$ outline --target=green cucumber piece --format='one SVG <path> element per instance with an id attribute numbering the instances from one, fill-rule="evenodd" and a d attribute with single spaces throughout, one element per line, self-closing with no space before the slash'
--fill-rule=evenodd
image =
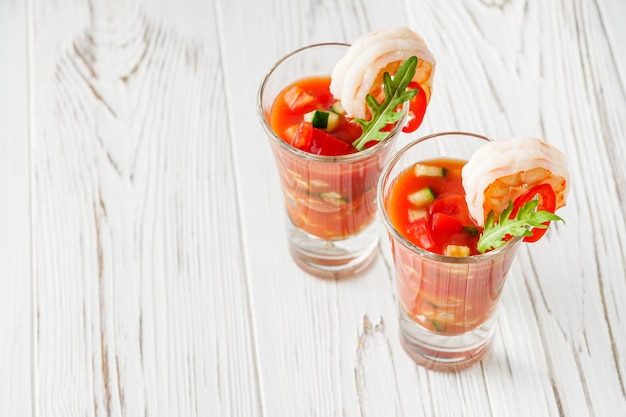
<path id="1" fill-rule="evenodd" d="M 331 192 L 323 192 L 319 193 L 319 197 L 324 201 L 338 206 L 345 204 L 347 204 L 347 200 L 340 194 L 334 191 L 329 191 Z"/>
<path id="2" fill-rule="evenodd" d="M 408 214 L 409 222 L 414 222 L 427 216 L 427 210 L 424 208 L 420 208 L 416 209 L 409 209 Z"/>
<path id="3" fill-rule="evenodd" d="M 335 130 L 336 129 L 338 125 L 340 120 L 340 116 L 337 113 L 331 112 L 328 115 L 328 120 L 326 130 L 330 132 Z"/>
<path id="4" fill-rule="evenodd" d="M 426 187 L 413 193 L 408 196 L 409 201 L 414 205 L 418 207 L 422 207 L 427 205 L 432 202 L 435 198 L 435 194 L 430 187 Z"/>
<path id="5" fill-rule="evenodd" d="M 304 121 L 312 123 L 313 127 L 318 128 L 325 128 L 327 124 L 328 114 L 327 112 L 323 112 L 319 110 L 314 110 L 303 115 L 303 119 Z"/>
<path id="6" fill-rule="evenodd" d="M 322 111 L 316 110 L 313 113 L 311 122 L 314 128 L 325 129 L 328 127 L 328 123 L 329 115 L 330 113 Z"/>
<path id="7" fill-rule="evenodd" d="M 419 176 L 438 177 L 444 177 L 446 172 L 445 168 L 441 167 L 426 165 L 421 164 L 417 163 L 419 164 L 415 164 L 415 168 L 414 171 L 416 176 L 421 177 Z"/>
<path id="8" fill-rule="evenodd" d="M 332 112 L 333 112 L 339 115 L 345 115 L 346 113 L 345 109 L 343 107 L 340 102 L 336 101 L 331 107 Z"/>
<path id="9" fill-rule="evenodd" d="M 328 131 L 333 131 L 338 125 L 340 116 L 333 112 L 328 112 L 320 110 L 313 110 L 303 116 L 304 121 L 312 123 L 312 126 L 315 128 L 322 129 Z"/>

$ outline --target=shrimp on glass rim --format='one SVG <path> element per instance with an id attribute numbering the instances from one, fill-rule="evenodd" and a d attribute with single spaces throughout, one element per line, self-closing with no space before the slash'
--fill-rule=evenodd
<path id="1" fill-rule="evenodd" d="M 370 110 L 366 104 L 366 98 L 369 93 L 379 101 L 384 94 L 383 87 L 383 74 L 387 71 L 392 77 L 403 61 L 413 56 L 417 57 L 418 61 L 415 74 L 411 81 L 424 92 L 422 100 L 427 104 L 430 99 L 431 89 L 436 63 L 433 55 L 428 48 L 423 38 L 405 26 L 399 26 L 373 32 L 359 38 L 353 43 L 346 54 L 336 65 L 331 75 L 330 92 L 339 99 L 348 117 L 366 119 L 370 116 Z"/>
<path id="2" fill-rule="evenodd" d="M 505 210 L 509 204 L 536 186 L 547 183 L 555 194 L 555 210 L 565 205 L 570 186 L 569 170 L 565 155 L 557 148 L 537 138 L 517 138 L 501 139 L 489 142 L 476 151 L 462 169 L 462 184 L 466 194 L 466 200 L 470 214 L 479 226 L 483 225 L 490 210 L 497 216 Z"/>

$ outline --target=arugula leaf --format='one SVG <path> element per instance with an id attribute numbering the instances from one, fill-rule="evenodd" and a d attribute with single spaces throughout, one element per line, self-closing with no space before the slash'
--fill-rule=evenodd
<path id="1" fill-rule="evenodd" d="M 527 202 L 521 207 L 514 218 L 509 218 L 513 209 L 513 203 L 510 201 L 508 206 L 500 215 L 499 221 L 496 223 L 494 212 L 490 211 L 485 221 L 484 230 L 479 239 L 477 246 L 478 252 L 483 253 L 489 250 L 498 248 L 507 243 L 504 239 L 506 235 L 517 236 L 532 236 L 531 228 L 548 228 L 542 223 L 550 221 L 564 221 L 561 217 L 551 212 L 542 210 L 536 211 L 535 210 L 539 202 L 535 199 Z"/>
<path id="2" fill-rule="evenodd" d="M 387 71 L 383 75 L 384 99 L 382 103 L 378 103 L 372 95 L 367 94 L 366 101 L 372 113 L 371 121 L 357 118 L 352 121 L 358 123 L 362 126 L 362 133 L 360 137 L 353 142 L 353 146 L 360 151 L 364 149 L 365 144 L 373 140 L 380 141 L 387 137 L 390 132 L 383 132 L 380 130 L 389 124 L 394 123 L 401 119 L 402 115 L 402 111 L 395 111 L 396 107 L 401 104 L 412 99 L 418 92 L 418 90 L 406 90 L 415 73 L 417 64 L 417 57 L 413 56 L 404 61 L 397 70 L 393 80 Z"/>

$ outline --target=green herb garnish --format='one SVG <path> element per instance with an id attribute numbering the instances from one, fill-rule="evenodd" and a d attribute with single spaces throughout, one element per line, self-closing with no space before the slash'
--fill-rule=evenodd
<path id="1" fill-rule="evenodd" d="M 396 111 L 397 106 L 412 99 L 419 91 L 415 89 L 406 90 L 415 73 L 417 64 L 417 57 L 413 56 L 405 60 L 400 66 L 392 79 L 388 72 L 383 73 L 384 101 L 380 104 L 371 94 L 367 94 L 366 101 L 372 113 L 371 121 L 357 118 L 352 121 L 358 123 L 362 126 L 362 133 L 360 137 L 353 142 L 353 146 L 359 151 L 363 150 L 366 144 L 371 141 L 380 141 L 384 139 L 388 136 L 389 132 L 382 132 L 381 129 L 388 125 L 396 122 L 402 118 L 402 111 Z"/>
<path id="2" fill-rule="evenodd" d="M 534 211 L 539 203 L 537 199 L 529 201 L 520 207 L 519 211 L 513 218 L 509 218 L 513 210 L 513 203 L 510 201 L 508 206 L 500 215 L 499 220 L 496 224 L 494 212 L 490 211 L 485 221 L 484 230 L 479 239 L 477 246 L 478 252 L 483 253 L 489 250 L 496 249 L 506 244 L 504 239 L 507 235 L 514 236 L 532 236 L 531 228 L 548 228 L 543 222 L 555 221 L 559 220 L 565 222 L 562 218 L 551 212 L 542 210 Z"/>

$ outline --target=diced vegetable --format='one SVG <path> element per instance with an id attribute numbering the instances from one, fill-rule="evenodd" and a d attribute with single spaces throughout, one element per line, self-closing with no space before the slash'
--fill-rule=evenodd
<path id="1" fill-rule="evenodd" d="M 323 130 L 315 128 L 312 128 L 312 138 L 309 150 L 311 153 L 330 156 L 342 155 L 350 153 L 351 145 L 327 133 Z"/>
<path id="2" fill-rule="evenodd" d="M 331 110 L 335 113 L 339 115 L 345 115 L 346 113 L 345 109 L 343 107 L 340 102 L 336 101 L 331 107 Z"/>
<path id="3" fill-rule="evenodd" d="M 419 164 L 415 164 L 415 175 L 419 177 L 421 176 L 438 177 L 445 177 L 445 168 L 443 167 L 433 166 L 421 164 L 417 163 Z"/>
<path id="4" fill-rule="evenodd" d="M 330 191 L 332 192 L 321 192 L 319 195 L 321 199 L 329 203 L 336 204 L 334 205 L 339 205 L 346 204 L 347 200 L 340 194 L 334 191 Z"/>
<path id="5" fill-rule="evenodd" d="M 444 255 L 449 256 L 462 257 L 469 256 L 470 254 L 470 249 L 468 246 L 454 245 L 447 245 L 444 251 Z"/>
<path id="6" fill-rule="evenodd" d="M 471 255 L 477 254 L 476 243 L 482 229 L 469 214 L 462 184 L 461 169 L 466 162 L 456 159 L 438 158 L 418 161 L 420 165 L 425 166 L 427 170 L 433 167 L 445 167 L 445 176 L 416 176 L 416 169 L 422 173 L 421 168 L 417 168 L 415 162 L 403 169 L 394 181 L 392 194 L 387 207 L 395 227 L 409 241 L 415 245 L 438 254 L 443 255 L 447 245 L 468 246 Z M 441 175 L 443 171 L 439 170 L 436 175 Z M 433 170 L 427 174 L 436 174 Z"/>
<path id="7" fill-rule="evenodd" d="M 317 179 L 311 179 L 310 181 L 309 179 L 309 184 L 313 187 L 327 187 L 329 184 L 327 182 Z"/>
<path id="8" fill-rule="evenodd" d="M 319 110 L 314 110 L 304 115 L 304 120 L 312 123 L 313 127 L 329 131 L 333 131 L 337 126 L 339 122 L 339 115 L 333 112 L 327 112 Z"/>
<path id="9" fill-rule="evenodd" d="M 328 112 L 318 110 L 314 110 L 307 113 L 303 116 L 303 120 L 312 123 L 313 127 L 317 128 L 321 128 L 325 129 L 327 125 L 328 121 Z"/>
<path id="10" fill-rule="evenodd" d="M 409 201 L 417 207 L 421 207 L 425 206 L 431 202 L 435 199 L 435 195 L 430 187 L 426 187 L 422 189 L 409 195 L 408 196 Z"/>
<path id="11" fill-rule="evenodd" d="M 462 231 L 463 225 L 458 217 L 453 216 L 448 214 L 439 212 L 432 215 L 432 220 L 431 220 L 433 232 L 441 233 L 445 234 L 454 233 Z"/>
<path id="12" fill-rule="evenodd" d="M 340 117 L 337 113 L 331 112 L 329 114 L 327 127 L 326 130 L 330 132 L 335 131 L 338 126 L 340 121 Z"/>
<path id="13" fill-rule="evenodd" d="M 438 212 L 444 213 L 458 218 L 463 225 L 473 226 L 474 222 L 469 214 L 463 195 L 459 194 L 454 195 L 449 195 L 438 198 L 433 202 L 430 208 L 430 213 L 431 215 Z M 450 171 L 446 169 L 446 178 L 454 178 L 449 175 Z"/>
<path id="14" fill-rule="evenodd" d="M 289 144 L 299 149 L 308 150 L 309 146 L 310 146 L 313 132 L 313 128 L 311 123 L 303 121 L 297 125 L 290 126 L 285 132 L 286 137 L 287 136 Z"/>
<path id="15" fill-rule="evenodd" d="M 284 93 L 284 98 L 285 102 L 291 111 L 295 111 L 300 110 L 313 103 L 316 98 L 298 86 L 293 86 Z"/>
<path id="16" fill-rule="evenodd" d="M 436 320 L 432 319 L 431 318 L 431 323 L 436 332 L 442 333 L 442 327 Z"/>
<path id="17" fill-rule="evenodd" d="M 420 219 L 425 218 L 426 218 L 427 214 L 427 210 L 422 208 L 423 209 L 410 209 L 408 213 L 409 221 L 410 222 L 414 222 Z"/>
<path id="18" fill-rule="evenodd" d="M 420 246 L 427 250 L 434 246 L 434 241 L 431 235 L 427 222 L 426 218 L 422 218 L 413 223 L 411 223 L 407 229 L 407 233 L 411 235 L 418 241 Z"/>
<path id="19" fill-rule="evenodd" d="M 408 88 L 410 89 L 414 89 L 418 91 L 417 95 L 411 99 L 410 103 L 409 116 L 408 120 L 402 131 L 406 133 L 410 133 L 416 130 L 421 125 L 428 103 L 426 95 L 417 82 L 410 82 Z"/>

